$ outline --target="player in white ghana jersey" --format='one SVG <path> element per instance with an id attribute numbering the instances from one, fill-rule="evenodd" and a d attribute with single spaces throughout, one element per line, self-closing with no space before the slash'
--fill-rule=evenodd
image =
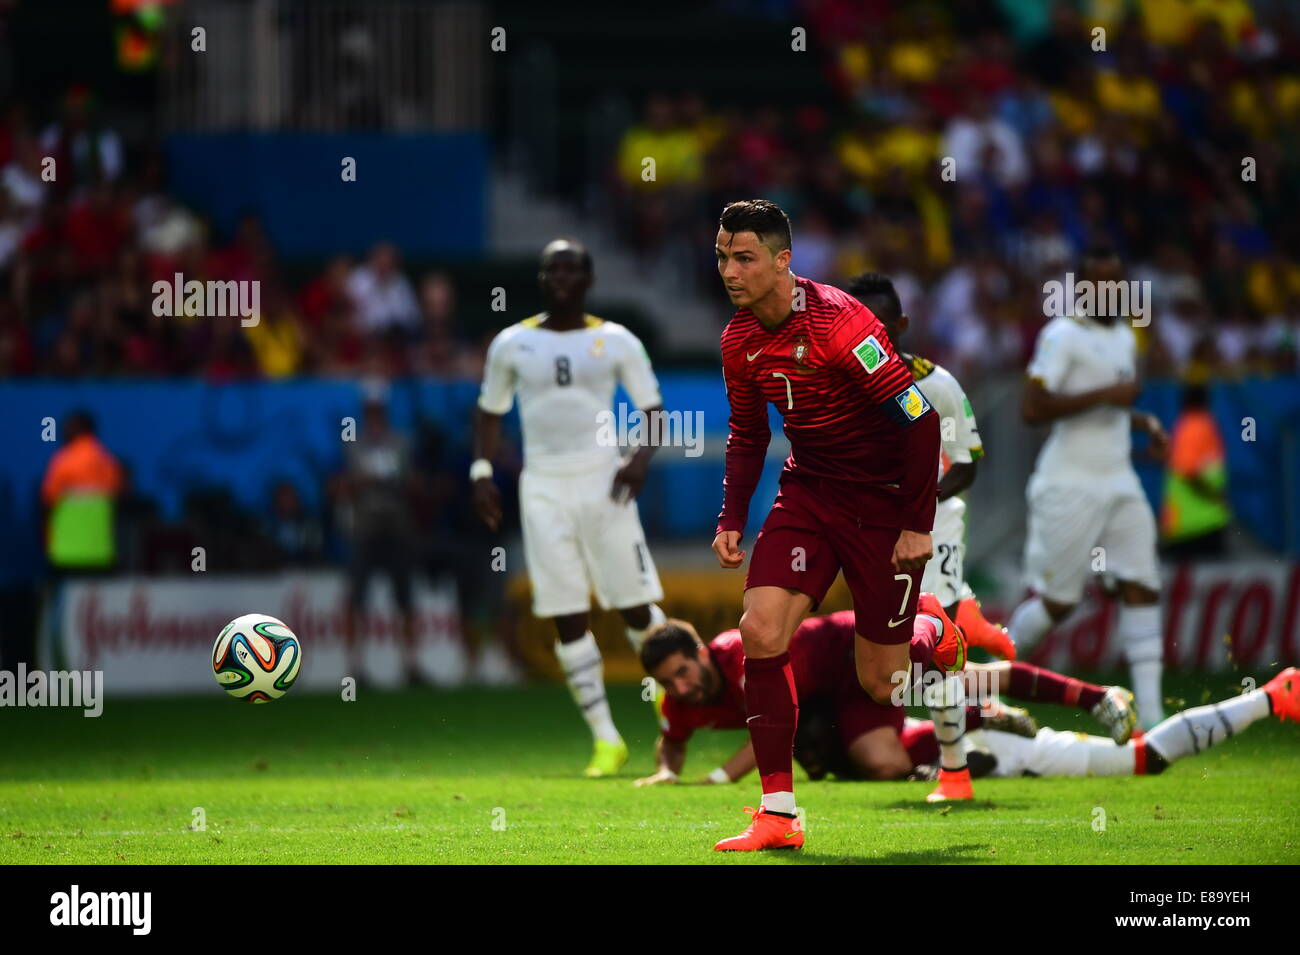
<path id="1" fill-rule="evenodd" d="M 1215 703 L 1186 709 L 1162 721 L 1139 738 L 1117 745 L 1113 739 L 1042 727 L 1032 739 L 995 729 L 978 729 L 966 735 L 966 742 L 973 750 L 967 754 L 973 776 L 1016 777 L 1023 776 L 1070 777 L 1160 774 L 1176 761 L 1193 756 L 1238 735 L 1255 722 L 1273 717 L 1282 722 L 1300 722 L 1300 671 L 1290 666 L 1260 687 Z"/>
<path id="2" fill-rule="evenodd" d="M 1027 487 L 1028 521 L 1024 558 L 1026 579 L 1034 594 L 1015 609 L 1009 623 L 1010 636 L 1021 652 L 1032 646 L 1079 603 L 1090 573 L 1106 571 L 1118 581 L 1120 639 L 1129 665 L 1141 725 L 1148 729 L 1164 719 L 1161 692 L 1162 642 L 1155 518 L 1130 460 L 1130 433 L 1134 428 L 1150 435 L 1152 452 L 1163 456 L 1168 440 L 1157 418 L 1131 408 L 1138 394 L 1136 344 L 1129 317 L 1103 314 L 1105 303 L 1087 313 L 1077 306 L 1070 315 L 1053 317 L 1040 332 L 1028 369 L 1021 414 L 1028 424 L 1052 423 Z M 1120 259 L 1109 246 L 1094 246 L 1085 254 L 1081 270 L 1084 282 L 1116 282 L 1124 279 Z"/>
<path id="3" fill-rule="evenodd" d="M 1004 629 L 984 619 L 974 594 L 965 579 L 965 503 L 959 495 L 974 483 L 978 462 L 984 452 L 972 406 L 957 379 L 942 366 L 902 350 L 901 341 L 912 321 L 903 309 L 892 280 L 878 273 L 865 273 L 852 278 L 845 289 L 873 312 L 883 325 L 891 342 L 940 416 L 941 452 L 937 503 L 932 537 L 934 557 L 926 564 L 920 590 L 935 594 L 951 619 L 963 629 L 969 646 L 978 646 L 1002 658 L 1014 658 L 1015 650 Z"/>
<path id="4" fill-rule="evenodd" d="M 662 408 L 659 387 L 643 345 L 629 329 L 585 313 L 585 300 L 593 281 L 592 259 L 585 246 L 559 238 L 544 247 L 538 279 L 546 311 L 502 330 L 490 344 L 475 420 L 475 461 L 471 469 L 475 506 L 480 517 L 495 530 L 503 516 L 491 464 L 499 444 L 501 420 L 518 398 L 524 443 L 524 463 L 519 490 L 522 531 L 535 617 L 554 619 L 558 634 L 557 655 L 571 692 L 594 736 L 593 756 L 584 774 L 590 777 L 615 775 L 626 761 L 629 751 L 613 722 L 605 693 L 602 656 L 588 624 L 592 590 L 603 608 L 619 610 L 630 642 L 638 649 L 648 629 L 667 619 L 656 603 L 663 595 L 655 565 L 646 545 L 635 499 L 645 480 L 653 446 L 641 445 L 625 458 L 602 434 L 599 422 L 610 412 L 617 384 L 621 383 L 638 410 L 652 416 Z"/>

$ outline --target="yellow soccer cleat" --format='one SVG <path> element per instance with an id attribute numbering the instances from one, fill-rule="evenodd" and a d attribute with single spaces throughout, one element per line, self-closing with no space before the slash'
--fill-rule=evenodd
<path id="1" fill-rule="evenodd" d="M 592 758 L 583 775 L 589 778 L 596 778 L 616 776 L 627 761 L 629 756 L 628 747 L 622 739 L 613 742 L 597 739 L 595 743 Z"/>
<path id="2" fill-rule="evenodd" d="M 660 728 L 666 729 L 667 727 L 663 711 L 663 706 L 666 696 L 666 692 L 662 685 L 655 683 L 656 692 L 652 704 L 656 721 Z"/>

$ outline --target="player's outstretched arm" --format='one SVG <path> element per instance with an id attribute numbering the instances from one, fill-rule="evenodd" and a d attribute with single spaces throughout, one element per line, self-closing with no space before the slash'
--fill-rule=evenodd
<path id="1" fill-rule="evenodd" d="M 713 550 L 723 568 L 734 569 L 740 567 L 743 562 L 745 552 L 738 547 L 742 536 L 740 531 L 728 531 L 724 530 L 716 534 L 713 544 Z"/>
<path id="2" fill-rule="evenodd" d="M 747 740 L 722 766 L 715 770 L 706 778 L 706 782 L 718 784 L 738 781 L 756 768 L 756 760 L 751 740 Z"/>
<path id="3" fill-rule="evenodd" d="M 652 775 L 636 780 L 634 786 L 640 787 L 677 782 L 685 760 L 687 742 L 671 740 L 661 734 L 655 747 L 657 770 Z"/>
<path id="4" fill-rule="evenodd" d="M 476 513 L 492 531 L 497 531 L 503 518 L 499 490 L 492 476 L 490 463 L 496 455 L 500 441 L 502 416 L 476 408 L 475 413 L 473 443 L 475 463 L 471 470 L 472 491 Z M 487 462 L 486 468 L 479 462 Z"/>
<path id="5" fill-rule="evenodd" d="M 618 362 L 618 377 L 637 409 L 652 425 L 660 420 L 663 406 L 660 389 L 646 350 L 638 338 L 628 330 L 622 329 L 620 334 L 626 338 L 627 347 L 621 350 L 621 357 Z M 615 501 L 624 502 L 634 500 L 639 494 L 646 478 L 650 459 L 658 448 L 652 441 L 635 449 L 615 475 L 611 489 L 611 496 Z M 649 434 L 659 434 L 657 427 L 650 427 Z"/>
<path id="6" fill-rule="evenodd" d="M 1072 416 L 1102 405 L 1113 405 L 1119 407 L 1130 407 L 1141 389 L 1135 381 L 1121 382 L 1110 386 L 1070 395 L 1048 391 L 1042 382 L 1032 377 L 1026 383 L 1022 396 L 1021 411 L 1023 420 L 1030 425 L 1049 423 L 1059 418 Z"/>
<path id="7" fill-rule="evenodd" d="M 938 490 L 938 501 L 942 501 L 961 493 L 973 484 L 976 476 L 977 466 L 977 461 L 952 463 L 939 481 Z"/>
<path id="8" fill-rule="evenodd" d="M 611 489 L 611 498 L 621 503 L 636 499 L 641 491 L 647 476 L 650 460 L 658 446 L 652 442 L 640 446 L 630 455 L 614 476 Z M 640 410 L 649 421 L 656 421 L 662 413 L 662 403 L 652 407 Z"/>
<path id="9" fill-rule="evenodd" d="M 899 484 L 905 493 L 900 514 L 902 525 L 891 561 L 895 570 L 904 572 L 922 569 L 933 553 L 931 533 L 937 501 L 940 436 L 939 415 L 931 408 L 927 408 L 917 419 L 899 421 L 901 452 L 904 470 Z M 896 403 L 886 405 L 892 409 Z"/>
<path id="10" fill-rule="evenodd" d="M 771 437 L 765 400 L 756 386 L 743 373 L 743 369 L 729 363 L 724 349 L 724 383 L 729 404 L 729 431 L 726 444 L 723 486 L 723 506 L 717 522 L 713 547 L 723 567 L 734 568 L 739 566 L 744 555 L 737 547 L 747 519 L 750 501 L 760 478 Z M 722 550 L 719 543 L 725 536 L 728 543 Z"/>
<path id="11" fill-rule="evenodd" d="M 1133 430 L 1146 434 L 1149 438 L 1148 453 L 1157 460 L 1164 460 L 1168 450 L 1168 435 L 1160 421 L 1154 414 L 1136 409 L 1132 409 L 1130 413 L 1131 426 Z"/>

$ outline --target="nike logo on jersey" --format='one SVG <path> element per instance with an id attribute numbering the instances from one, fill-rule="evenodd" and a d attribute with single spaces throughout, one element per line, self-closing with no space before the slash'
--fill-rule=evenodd
<path id="1" fill-rule="evenodd" d="M 759 350 L 751 354 L 747 352 L 746 357 L 748 361 L 752 361 L 765 349 L 761 348 Z"/>
<path id="2" fill-rule="evenodd" d="M 888 622 L 888 627 L 892 628 L 900 625 L 906 622 L 906 619 L 894 621 L 892 620 Z"/>

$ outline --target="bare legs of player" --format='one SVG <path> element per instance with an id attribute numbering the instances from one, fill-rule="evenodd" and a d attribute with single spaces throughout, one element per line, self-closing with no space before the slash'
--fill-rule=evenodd
<path id="1" fill-rule="evenodd" d="M 904 778 L 912 772 L 913 766 L 912 759 L 900 741 L 898 734 L 892 726 L 880 726 L 857 737 L 849 747 L 848 755 L 853 765 L 864 778 L 870 780 L 895 780 Z"/>
<path id="2" fill-rule="evenodd" d="M 911 669 L 910 643 L 892 644 L 878 644 L 858 633 L 855 643 L 855 662 L 860 685 L 874 701 L 882 705 L 890 705 L 899 674 L 909 674 Z"/>

